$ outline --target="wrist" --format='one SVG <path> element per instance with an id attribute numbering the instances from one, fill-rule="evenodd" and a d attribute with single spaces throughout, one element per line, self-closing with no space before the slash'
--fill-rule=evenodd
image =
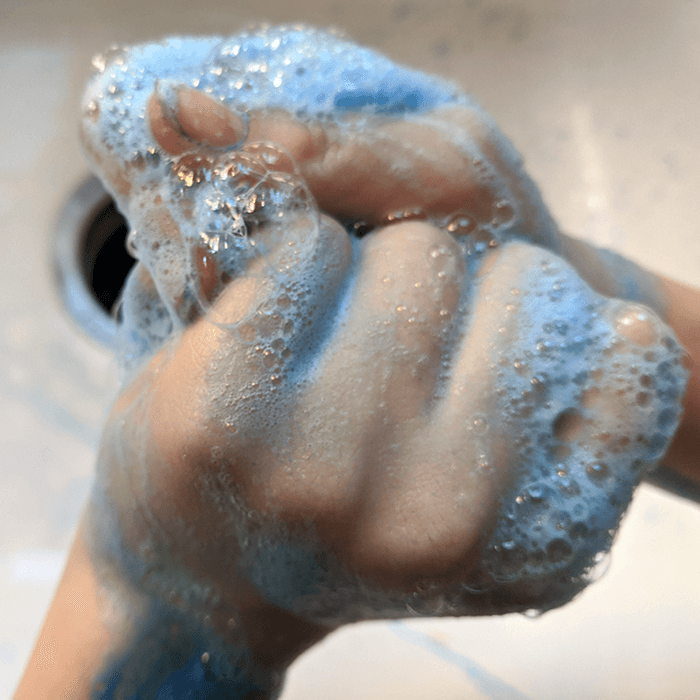
<path id="1" fill-rule="evenodd" d="M 203 697 L 270 698 L 278 696 L 287 666 L 302 652 L 329 632 L 265 602 L 249 584 L 235 581 L 236 605 L 225 604 L 213 594 L 198 596 L 198 591 L 174 583 L 170 593 L 157 587 L 155 574 L 138 590 L 111 566 L 95 560 L 83 523 L 78 531 L 63 575 L 40 636 L 14 700 L 94 700 L 110 700 L 115 697 L 150 698 L 187 696 L 188 690 Z"/>

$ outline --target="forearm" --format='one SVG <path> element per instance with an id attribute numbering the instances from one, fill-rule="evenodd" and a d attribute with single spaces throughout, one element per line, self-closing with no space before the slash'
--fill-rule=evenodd
<path id="1" fill-rule="evenodd" d="M 118 578 L 105 583 L 103 572 L 93 565 L 94 556 L 86 542 L 84 523 L 78 529 L 63 576 L 14 700 L 110 700 L 116 695 L 147 700 L 161 695 L 177 698 L 191 690 L 205 697 L 266 700 L 277 696 L 286 667 L 298 655 L 328 632 L 267 604 L 245 583 L 236 586 L 240 599 L 235 609 L 219 601 L 210 606 L 209 614 L 189 609 L 192 605 L 175 591 L 158 597 L 140 593 Z"/>
<path id="2" fill-rule="evenodd" d="M 77 531 L 61 581 L 14 700 L 35 700 L 39 698 L 62 700 L 81 700 L 95 697 L 97 690 L 95 686 L 96 671 L 103 667 L 106 659 L 121 654 L 133 627 L 132 614 L 139 614 L 139 610 L 128 611 L 124 607 L 111 605 L 107 592 L 98 579 L 85 545 L 82 524 Z"/>
<path id="3" fill-rule="evenodd" d="M 666 314 L 665 319 L 674 330 L 681 344 L 687 351 L 691 374 L 686 394 L 684 416 L 664 463 L 671 469 L 692 481 L 700 490 L 700 289 L 662 277 L 659 279 L 666 303 Z"/>

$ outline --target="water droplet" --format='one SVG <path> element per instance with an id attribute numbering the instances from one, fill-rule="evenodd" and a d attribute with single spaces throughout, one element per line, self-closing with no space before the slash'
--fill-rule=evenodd
<path id="1" fill-rule="evenodd" d="M 92 100 L 86 106 L 84 113 L 85 116 L 90 118 L 94 121 L 99 117 L 100 109 L 99 105 L 96 101 Z"/>
<path id="2" fill-rule="evenodd" d="M 595 556 L 591 567 L 586 572 L 584 576 L 586 582 L 590 584 L 598 581 L 609 571 L 611 564 L 612 556 L 610 552 L 598 552 Z"/>
<path id="3" fill-rule="evenodd" d="M 544 488 L 540 485 L 532 485 L 526 489 L 526 493 L 529 499 L 534 502 L 539 502 L 543 500 L 544 496 Z"/>
<path id="4" fill-rule="evenodd" d="M 640 377 L 640 383 L 643 387 L 648 388 L 653 388 L 655 384 L 654 378 L 649 375 L 645 374 Z"/>
<path id="5" fill-rule="evenodd" d="M 212 189 L 204 199 L 202 208 L 199 212 L 198 219 L 200 226 L 200 238 L 213 254 L 233 246 L 240 247 L 241 243 L 247 236 L 247 228 L 244 213 L 239 202 L 220 191 Z"/>
<path id="6" fill-rule="evenodd" d="M 125 247 L 128 254 L 132 257 L 136 259 L 138 258 L 136 242 L 137 230 L 135 229 L 130 229 L 125 240 Z"/>
<path id="7" fill-rule="evenodd" d="M 202 665 L 205 665 L 209 663 L 210 659 L 210 655 L 208 652 L 204 652 L 201 656 L 201 661 Z"/>
<path id="8" fill-rule="evenodd" d="M 265 368 L 270 369 L 277 364 L 277 358 L 275 354 L 272 350 L 268 349 L 263 351 L 263 364 Z"/>
<path id="9" fill-rule="evenodd" d="M 468 215 L 463 213 L 456 213 L 448 221 L 446 227 L 448 232 L 458 237 L 468 236 L 475 232 L 478 224 Z"/>
<path id="10" fill-rule="evenodd" d="M 470 593 L 479 595 L 487 592 L 493 588 L 495 584 L 494 579 L 484 571 L 481 571 L 472 576 L 470 579 L 462 583 L 462 588 Z"/>
<path id="11" fill-rule="evenodd" d="M 509 202 L 505 200 L 501 200 L 494 204 L 492 214 L 492 225 L 498 227 L 503 227 L 512 224 L 516 216 L 515 210 Z"/>
<path id="12" fill-rule="evenodd" d="M 484 435 L 488 430 L 488 423 L 486 417 L 480 414 L 473 417 L 472 422 L 472 426 L 473 432 L 477 435 Z"/>
<path id="13" fill-rule="evenodd" d="M 657 333 L 650 312 L 642 306 L 634 305 L 627 305 L 616 318 L 615 325 L 616 331 L 638 346 L 648 346 L 657 341 Z"/>
<path id="14" fill-rule="evenodd" d="M 245 146 L 245 152 L 254 156 L 260 160 L 267 169 L 280 173 L 293 173 L 295 170 L 294 162 L 288 154 L 270 143 L 261 143 L 250 144 Z"/>
<path id="15" fill-rule="evenodd" d="M 513 364 L 514 369 L 518 374 L 522 376 L 526 374 L 528 370 L 528 365 L 526 361 L 516 360 Z"/>
<path id="16" fill-rule="evenodd" d="M 104 53 L 98 53 L 93 56 L 91 63 L 94 69 L 99 73 L 103 73 L 106 67 L 107 62 L 106 57 Z"/>
<path id="17" fill-rule="evenodd" d="M 582 429 L 584 424 L 583 416 L 575 409 L 567 409 L 559 414 L 555 419 L 553 423 L 553 431 L 554 435 L 557 439 L 565 442 L 569 442 L 575 439 Z"/>
<path id="18" fill-rule="evenodd" d="M 244 323 L 238 327 L 238 334 L 241 340 L 246 343 L 250 343 L 254 342 L 257 338 L 258 333 L 256 328 L 253 324 L 249 323 Z"/>
<path id="19" fill-rule="evenodd" d="M 559 563 L 563 561 L 571 555 L 573 551 L 569 543 L 562 539 L 554 539 L 547 545 L 547 558 L 552 563 Z"/>
<path id="20" fill-rule="evenodd" d="M 422 208 L 411 208 L 393 212 L 386 216 L 385 221 L 386 224 L 390 224 L 399 222 L 417 220 L 425 220 L 427 217 L 427 213 Z"/>
<path id="21" fill-rule="evenodd" d="M 586 467 L 586 473 L 592 480 L 596 481 L 600 481 L 607 477 L 609 473 L 609 469 L 607 465 L 603 462 L 593 462 Z"/>

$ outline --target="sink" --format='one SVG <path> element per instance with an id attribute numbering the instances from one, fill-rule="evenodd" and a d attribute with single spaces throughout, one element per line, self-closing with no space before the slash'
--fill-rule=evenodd
<path id="1" fill-rule="evenodd" d="M 95 289 L 88 278 L 98 266 L 97 242 L 120 224 L 98 184 L 88 178 L 76 135 L 77 111 L 92 54 L 115 42 L 135 43 L 170 33 L 232 32 L 258 17 L 240 0 L 136 4 L 132 0 L 50 3 L 5 2 L 0 23 L 0 87 L 5 101 L 0 116 L 0 231 L 3 243 L 0 338 L 0 700 L 10 700 L 58 581 L 68 546 L 90 486 L 100 428 L 119 383 L 108 345 L 114 328 L 108 309 L 114 281 Z M 559 223 L 568 231 L 626 254 L 649 268 L 700 286 L 700 197 L 700 167 L 694 154 L 700 151 L 700 94 L 689 88 L 700 79 L 700 8 L 686 2 L 499 0 L 373 0 L 344 5 L 336 1 L 308 0 L 294 9 L 274 0 L 265 5 L 265 19 L 341 26 L 358 41 L 372 45 L 400 61 L 458 80 L 480 99 L 518 146 Z M 697 651 L 700 640 L 700 508 L 693 502 L 646 484 L 641 487 L 624 522 L 606 575 L 570 605 L 533 620 L 523 616 L 443 620 L 410 618 L 399 622 L 362 624 L 337 632 L 293 665 L 282 700 L 326 698 L 432 698 L 643 699 L 700 697 Z M 80 230 L 88 239 L 60 234 Z"/>

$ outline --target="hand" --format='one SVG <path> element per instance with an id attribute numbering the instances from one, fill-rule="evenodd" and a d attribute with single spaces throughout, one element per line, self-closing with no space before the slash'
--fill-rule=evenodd
<path id="1" fill-rule="evenodd" d="M 649 421 L 647 410 L 635 402 L 620 403 L 612 376 L 587 390 L 573 384 L 557 401 L 513 408 L 522 399 L 505 389 L 510 369 L 537 388 L 537 371 L 527 361 L 532 327 L 548 326 L 535 298 L 551 293 L 552 274 L 562 276 L 556 284 L 576 295 L 576 307 L 600 308 L 601 331 L 620 333 L 624 349 L 594 348 L 581 360 L 588 371 L 605 364 L 614 351 L 640 355 L 660 345 L 665 331 L 654 315 L 637 307 L 605 303 L 581 285 L 566 264 L 536 247 L 518 242 L 484 249 L 477 267 L 468 266 L 460 236 L 425 221 L 394 221 L 356 242 L 353 257 L 349 235 L 333 219 L 306 211 L 289 216 L 282 227 L 266 222 L 251 237 L 258 252 L 232 281 L 220 285 L 216 254 L 200 250 L 196 269 L 210 309 L 200 318 L 181 311 L 189 272 L 175 269 L 169 256 L 169 281 L 157 280 L 160 260 L 137 267 L 124 301 L 128 312 L 166 289 L 175 290 L 168 302 L 188 325 L 164 345 L 121 396 L 108 423 L 100 459 L 106 492 L 131 550 L 177 558 L 191 573 L 213 583 L 226 603 L 234 606 L 238 588 L 229 586 L 234 570 L 256 585 L 264 599 L 318 623 L 336 624 L 365 616 L 400 614 L 416 590 L 430 591 L 420 604 L 452 590 L 451 614 L 487 613 L 560 603 L 583 585 L 565 566 L 531 565 L 527 577 L 499 571 L 516 566 L 503 553 L 490 568 L 481 559 L 500 513 L 500 499 L 522 475 L 523 452 L 537 414 L 565 467 L 571 444 L 594 461 L 611 426 L 617 431 L 615 452 L 623 451 Z M 351 129 L 330 135 L 279 113 L 250 115 L 248 127 L 256 142 L 244 139 L 244 121 L 204 95 L 180 90 L 178 109 L 167 117 L 157 94 L 149 100 L 150 127 L 159 146 L 180 159 L 173 170 L 179 178 L 215 158 L 223 136 L 250 155 L 261 138 L 293 155 L 314 196 L 339 218 L 350 200 L 367 222 L 391 221 L 387 213 L 398 202 L 413 202 L 433 217 L 457 205 L 458 194 L 432 199 L 426 182 L 456 180 L 479 212 L 464 211 L 465 219 L 486 222 L 485 201 L 493 210 L 503 184 L 521 182 L 473 112 L 456 110 L 425 118 L 458 124 L 492 160 L 488 165 L 502 180 L 481 183 L 471 160 L 425 162 L 417 152 L 449 152 L 449 141 L 439 129 L 383 119 L 360 137 Z M 159 189 L 160 203 L 152 206 L 130 181 L 130 212 L 140 206 L 149 216 L 137 249 L 165 240 L 187 246 L 174 221 L 187 221 L 188 200 Z M 337 179 L 355 184 L 369 157 L 377 180 L 355 200 L 339 196 Z M 334 591 L 366 587 L 379 596 L 375 612 L 355 610 Z M 521 185 L 515 210 L 529 213 L 522 226 L 548 219 L 540 204 Z M 552 537 L 549 559 L 581 562 L 568 543 Z M 391 180 L 391 163 L 408 158 L 415 177 Z M 456 588 L 473 579 L 493 586 L 489 595 Z M 387 144 L 389 156 L 377 159 L 372 143 Z M 583 334 L 592 321 L 569 319 Z M 530 272 L 551 267 L 545 275 Z"/>
<path id="2" fill-rule="evenodd" d="M 134 227 L 138 262 L 123 299 L 133 372 L 104 429 L 95 490 L 45 630 L 65 629 L 58 681 L 45 669 L 28 673 L 21 691 L 29 698 L 49 684 L 83 698 L 71 679 L 91 668 L 116 669 L 126 683 L 167 683 L 167 674 L 190 653 L 199 672 L 213 661 L 233 679 L 243 667 L 263 694 L 278 686 L 283 668 L 306 647 L 345 621 L 412 614 L 455 615 L 499 613 L 560 605 L 581 590 L 595 553 L 605 548 L 646 462 L 659 458 L 678 420 L 683 381 L 679 349 L 653 312 L 597 296 L 555 252 L 563 252 L 597 290 L 612 294 L 621 281 L 601 269 L 595 252 L 560 235 L 504 138 L 483 113 L 466 107 L 441 108 L 410 118 L 348 116 L 334 123 L 302 121 L 278 110 L 236 114 L 197 90 L 156 88 L 146 104 L 154 157 L 120 158 L 100 136 L 98 94 L 91 95 L 82 135 L 87 150 Z M 206 217 L 240 213 L 218 199 L 223 190 L 248 178 L 246 234 L 239 242 L 219 237 Z M 75 585 L 91 590 L 89 610 L 77 619 L 66 612 Z M 338 220 L 372 229 L 366 237 L 352 240 Z M 281 220 L 270 216 L 276 196 L 286 197 Z"/>

